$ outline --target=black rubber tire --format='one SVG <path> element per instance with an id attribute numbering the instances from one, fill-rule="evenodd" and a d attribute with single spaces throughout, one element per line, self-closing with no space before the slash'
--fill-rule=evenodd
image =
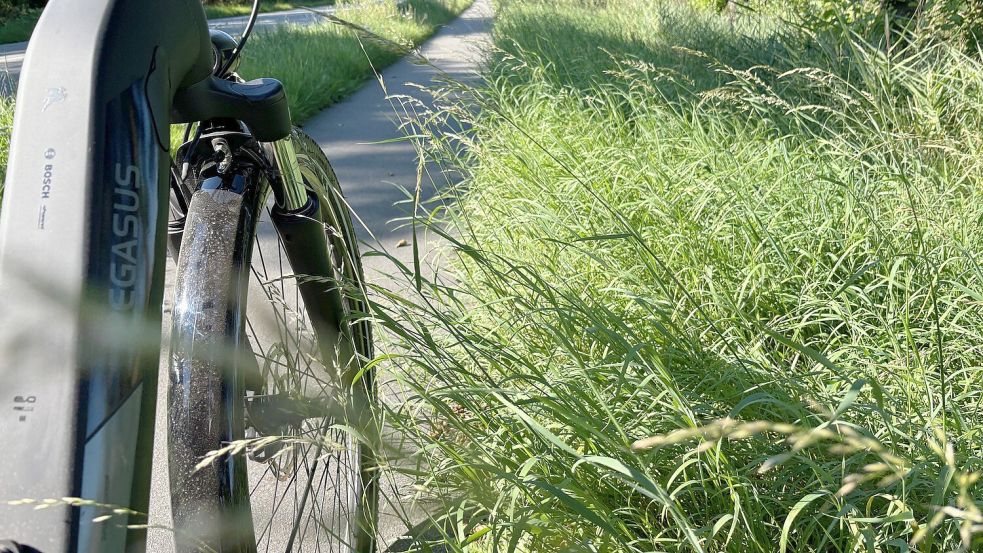
<path id="1" fill-rule="evenodd" d="M 189 203 L 178 257 L 171 341 L 169 407 L 169 451 L 172 506 L 179 551 L 209 548 L 222 552 L 263 550 L 264 536 L 273 544 L 278 508 L 286 502 L 275 482 L 270 517 L 265 526 L 257 511 L 265 505 L 257 492 L 268 471 L 294 488 L 294 509 L 311 513 L 297 512 L 287 535 L 279 528 L 275 550 L 321 550 L 366 553 L 375 552 L 378 494 L 372 451 L 372 415 L 375 398 L 373 374 L 361 369 L 373 355 L 371 326 L 365 316 L 364 282 L 354 229 L 339 183 L 324 153 L 312 139 L 295 129 L 293 139 L 304 178 L 324 226 L 324 241 L 307 248 L 289 231 L 291 218 L 310 225 L 310 214 L 282 214 L 267 206 L 271 196 L 260 177 L 241 190 L 196 190 Z M 276 241 L 287 251 L 305 251 L 300 261 L 331 265 L 332 278 L 313 279 L 286 273 L 270 277 L 260 244 L 264 242 L 264 213 L 277 223 Z M 321 544 L 333 530 L 324 527 L 324 502 L 313 489 L 318 478 L 324 486 L 327 473 L 347 469 L 343 494 L 351 504 L 337 517 L 349 543 L 325 548 Z M 255 330 L 252 311 L 264 296 L 277 312 L 284 303 L 281 319 L 283 338 L 275 355 L 261 344 L 268 339 Z M 282 410 L 282 403 L 325 408 L 324 412 L 267 416 L 271 405 Z M 284 282 L 292 282 L 299 309 L 288 311 Z M 328 423 L 355 427 L 362 440 L 342 435 Z M 328 452 L 322 442 L 347 440 L 348 451 Z M 314 378 L 313 393 L 299 383 L 301 378 Z M 256 484 L 257 463 L 269 466 Z M 305 547 L 308 529 L 316 533 L 312 547 Z M 337 386 L 330 384 L 333 367 L 339 368 Z M 263 438 L 272 440 L 283 435 L 282 442 L 264 445 Z M 261 431 L 254 439 L 247 439 L 247 429 Z M 285 376 L 274 373 L 277 367 L 294 372 Z M 326 314 L 326 305 L 340 306 Z"/>

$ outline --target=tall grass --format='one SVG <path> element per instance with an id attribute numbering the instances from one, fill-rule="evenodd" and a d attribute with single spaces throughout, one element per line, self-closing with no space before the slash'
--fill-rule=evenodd
<path id="1" fill-rule="evenodd" d="M 494 29 L 498 52 L 485 85 L 468 96 L 480 109 L 450 104 L 441 115 L 462 119 L 468 133 L 430 143 L 436 156 L 452 153 L 465 181 L 425 216 L 440 222 L 452 251 L 451 274 L 429 281 L 407 266 L 416 293 L 388 293 L 375 309 L 396 340 L 398 374 L 414 394 L 390 419 L 416 445 L 421 493 L 437 504 L 431 511 L 455 551 L 967 551 L 982 548 L 980 504 L 983 306 L 981 168 L 983 64 L 938 41 L 915 41 L 889 55 L 849 33 L 815 34 L 762 15 L 715 16 L 683 6 L 636 0 L 504 1 Z"/>

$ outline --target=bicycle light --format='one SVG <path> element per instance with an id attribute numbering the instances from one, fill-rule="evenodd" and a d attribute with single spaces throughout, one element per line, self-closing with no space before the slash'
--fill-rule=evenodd
<path id="1" fill-rule="evenodd" d="M 240 58 L 234 55 L 235 51 L 238 46 L 238 42 L 229 34 L 223 31 L 212 29 L 210 32 L 210 38 L 213 48 L 215 56 L 215 63 L 213 67 L 213 74 L 222 78 L 228 77 L 236 71 L 240 62 Z"/>

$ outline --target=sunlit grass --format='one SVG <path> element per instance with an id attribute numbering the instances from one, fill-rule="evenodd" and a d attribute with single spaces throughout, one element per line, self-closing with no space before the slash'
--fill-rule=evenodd
<path id="1" fill-rule="evenodd" d="M 5 175 L 7 167 L 7 153 L 9 149 L 10 139 L 13 124 L 14 106 L 14 102 L 12 98 L 0 95 L 0 153 L 0 175 Z M 3 192 L 4 188 L 4 179 L 0 179 L 0 205 L 2 205 Z"/>
<path id="2" fill-rule="evenodd" d="M 983 310 L 981 166 L 983 64 L 946 45 L 919 40 L 889 56 L 857 36 L 808 34 L 763 16 L 721 16 L 638 0 L 505 1 L 494 32 L 500 50 L 487 84 L 441 114 L 462 120 L 469 133 L 428 143 L 436 156 L 453 151 L 466 180 L 433 211 L 454 251 L 450 276 L 433 283 L 406 270 L 416 294 L 379 291 L 378 319 L 398 341 L 397 372 L 415 395 L 389 418 L 418 445 L 423 495 L 436 499 L 452 551 L 968 551 L 980 548 L 980 507 Z"/>

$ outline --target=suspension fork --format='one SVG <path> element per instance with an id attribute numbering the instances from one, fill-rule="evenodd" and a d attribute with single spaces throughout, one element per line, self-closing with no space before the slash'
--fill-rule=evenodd
<path id="1" fill-rule="evenodd" d="M 304 184 L 294 143 L 293 134 L 273 143 L 264 143 L 263 146 L 268 156 L 272 159 L 279 174 L 272 186 L 277 206 L 282 211 L 288 213 L 300 212 L 308 203 L 307 189 Z"/>
<path id="2" fill-rule="evenodd" d="M 295 275 L 299 275 L 298 288 L 310 312 L 323 361 L 329 365 L 337 354 L 334 350 L 340 342 L 339 337 L 344 334 L 342 316 L 344 308 L 339 284 L 330 282 L 336 275 L 329 255 L 311 255 L 311 252 L 325 252 L 329 250 L 323 211 L 330 206 L 321 205 L 322 198 L 305 186 L 297 156 L 293 135 L 275 142 L 263 144 L 269 157 L 273 159 L 278 173 L 275 182 L 271 184 L 277 205 L 271 212 L 271 219 L 281 239 L 286 254 Z M 341 381 L 347 379 L 341 367 L 337 367 Z"/>

